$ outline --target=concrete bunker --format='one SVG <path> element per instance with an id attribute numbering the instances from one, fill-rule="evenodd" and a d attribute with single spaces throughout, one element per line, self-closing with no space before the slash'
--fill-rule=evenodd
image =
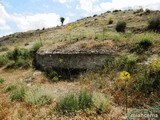
<path id="1" fill-rule="evenodd" d="M 36 55 L 36 64 L 37 68 L 43 71 L 49 71 L 54 70 L 64 78 L 70 78 L 71 76 L 75 76 L 81 73 L 92 70 L 96 70 L 100 68 L 105 64 L 106 60 L 110 58 L 111 54 L 111 52 L 107 51 L 98 51 L 94 50 L 80 51 L 72 51 L 74 52 L 68 51 L 48 51 L 42 50 L 44 51 L 39 50 Z"/>

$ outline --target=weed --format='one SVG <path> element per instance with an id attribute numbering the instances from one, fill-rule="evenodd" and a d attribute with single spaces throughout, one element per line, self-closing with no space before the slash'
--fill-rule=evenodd
<path id="1" fill-rule="evenodd" d="M 35 53 L 40 49 L 38 48 L 42 47 L 42 44 L 39 42 L 38 42 L 34 44 L 31 50 L 34 54 Z"/>
<path id="2" fill-rule="evenodd" d="M 92 94 L 89 93 L 89 92 L 82 90 L 84 91 L 80 91 L 78 99 L 79 108 L 83 110 L 84 110 L 91 107 L 93 104 L 92 98 Z"/>
<path id="3" fill-rule="evenodd" d="M 0 84 L 2 84 L 6 81 L 5 80 L 0 78 Z"/>
<path id="4" fill-rule="evenodd" d="M 11 91 L 10 96 L 11 101 L 18 101 L 22 102 L 24 100 L 26 93 L 26 92 L 24 87 L 17 87 L 15 90 Z"/>
<path id="5" fill-rule="evenodd" d="M 9 60 L 7 56 L 5 55 L 1 56 L 0 57 L 0 67 L 6 65 L 7 64 Z"/>
<path id="6" fill-rule="evenodd" d="M 62 114 L 73 113 L 75 113 L 78 109 L 79 111 L 78 102 L 78 101 L 75 95 L 74 94 L 70 94 L 64 97 L 64 98 L 59 101 L 58 100 L 58 104 L 57 111 Z"/>
<path id="7" fill-rule="evenodd" d="M 46 91 L 41 88 L 35 88 L 31 90 L 26 93 L 26 97 L 25 98 L 26 102 L 32 105 L 41 105 L 50 104 L 51 102 L 51 97 Z"/>
<path id="8" fill-rule="evenodd" d="M 0 47 L 0 52 L 8 51 L 9 49 L 6 47 L 2 47 L 1 49 Z"/>
<path id="9" fill-rule="evenodd" d="M 6 88 L 6 92 L 10 92 L 16 89 L 18 87 L 15 85 L 10 85 Z"/>
<path id="10" fill-rule="evenodd" d="M 49 76 L 50 80 L 54 82 L 59 81 L 59 76 L 57 72 L 56 71 L 52 71 L 48 73 L 48 78 Z"/>
<path id="11" fill-rule="evenodd" d="M 111 111 L 110 110 L 110 104 L 109 97 L 106 97 L 103 93 L 99 93 L 95 92 L 93 94 L 93 103 L 96 108 L 97 113 L 102 113 Z"/>

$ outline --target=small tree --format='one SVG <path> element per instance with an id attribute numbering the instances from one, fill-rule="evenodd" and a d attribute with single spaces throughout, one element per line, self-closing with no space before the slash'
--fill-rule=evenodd
<path id="1" fill-rule="evenodd" d="M 60 17 L 60 21 L 62 26 L 65 20 L 65 18 L 64 17 Z"/>

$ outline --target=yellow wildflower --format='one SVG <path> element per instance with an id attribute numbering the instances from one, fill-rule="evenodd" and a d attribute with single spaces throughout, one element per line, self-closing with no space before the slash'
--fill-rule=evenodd
<path id="1" fill-rule="evenodd" d="M 68 30 L 72 30 L 74 28 L 71 26 L 72 25 L 68 26 Z"/>
<path id="2" fill-rule="evenodd" d="M 123 71 L 122 73 L 121 71 L 120 77 L 121 79 L 126 80 L 130 79 L 131 77 L 129 72 Z"/>

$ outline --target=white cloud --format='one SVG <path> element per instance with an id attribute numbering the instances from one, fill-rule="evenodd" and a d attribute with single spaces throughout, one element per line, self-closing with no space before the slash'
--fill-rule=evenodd
<path id="1" fill-rule="evenodd" d="M 100 4 L 101 8 L 104 10 L 117 9 L 121 9 L 129 7 L 135 8 L 136 6 L 140 6 L 144 8 L 148 8 L 147 7 L 151 9 L 153 8 L 154 10 L 155 6 L 158 6 L 156 5 L 160 4 L 160 0 L 123 0 L 123 2 L 120 0 L 112 0 L 112 2 L 105 2 Z M 160 7 L 158 8 L 156 9 L 160 9 Z"/>
<path id="2" fill-rule="evenodd" d="M 13 31 L 25 31 L 37 29 L 40 29 L 44 27 L 45 28 L 56 27 L 54 26 L 60 25 L 60 16 L 58 14 L 54 13 L 35 14 L 31 15 L 14 14 L 8 14 L 6 11 L 4 6 L 0 4 L 0 30 L 3 30 L 3 33 L 1 35 L 3 34 L 4 35 L 9 33 Z M 64 23 L 65 24 L 69 22 L 69 17 L 66 17 L 66 19 Z M 16 27 L 11 27 L 9 23 L 15 24 Z"/>
<path id="3" fill-rule="evenodd" d="M 77 5 L 77 9 L 85 11 L 85 13 L 83 13 L 86 17 L 86 15 L 90 15 L 95 13 L 99 13 L 103 12 L 107 10 L 119 9 L 123 9 L 130 8 L 128 7 L 135 9 L 133 8 L 142 7 L 146 9 L 147 8 L 155 10 L 160 10 L 160 0 L 113 0 L 110 2 L 100 2 L 100 0 L 79 0 L 79 5 Z"/>
<path id="4" fill-rule="evenodd" d="M 74 0 L 52 0 L 55 1 L 62 3 L 71 2 Z"/>
<path id="5" fill-rule="evenodd" d="M 33 29 L 38 29 L 38 28 L 40 29 L 44 27 L 49 28 L 49 27 L 53 27 L 60 24 L 59 20 L 60 16 L 54 13 L 49 13 L 47 14 L 39 14 L 24 16 L 26 15 L 13 15 L 11 16 L 13 21 L 17 24 L 17 27 L 21 30 L 25 31 Z"/>
<path id="6" fill-rule="evenodd" d="M 80 0 L 80 2 L 78 6 L 77 4 L 77 9 L 81 9 L 89 13 L 96 12 L 101 10 L 98 5 L 94 5 L 94 3 L 100 1 L 98 0 Z"/>
<path id="7" fill-rule="evenodd" d="M 7 23 L 8 19 L 9 21 L 9 16 L 7 12 L 5 10 L 4 5 L 3 7 L 0 3 L 0 16 L 1 14 L 0 19 L 0 30 L 9 30 L 10 28 L 9 24 L 8 26 Z"/>

